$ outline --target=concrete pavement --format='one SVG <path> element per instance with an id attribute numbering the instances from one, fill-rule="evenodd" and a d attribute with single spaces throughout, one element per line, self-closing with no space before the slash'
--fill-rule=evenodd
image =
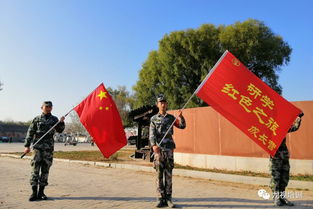
<path id="1" fill-rule="evenodd" d="M 72 208 L 143 208 L 154 208 L 155 195 L 156 197 L 154 174 L 145 172 L 126 169 L 100 167 L 80 164 L 55 161 L 52 167 L 49 180 L 50 184 L 46 189 L 46 193 L 51 199 L 46 201 L 28 202 L 28 198 L 30 193 L 30 187 L 29 183 L 30 169 L 29 160 L 14 159 L 5 157 L 0 157 L 0 177 L 1 181 L 0 198 L 0 208 L 6 209 L 11 208 Z M 273 208 L 271 200 L 265 200 L 256 194 L 261 187 L 241 184 L 229 183 L 192 178 L 174 176 L 174 183 L 173 194 L 175 203 L 182 208 Z M 297 208 L 313 208 L 313 191 L 306 191 L 290 190 L 290 192 L 296 192 L 301 193 L 301 197 L 291 199 L 297 204 Z M 268 192 L 269 188 L 263 187 Z"/>

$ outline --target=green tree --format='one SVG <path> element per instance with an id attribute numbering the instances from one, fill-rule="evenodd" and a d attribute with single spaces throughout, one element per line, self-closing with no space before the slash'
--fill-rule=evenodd
<path id="1" fill-rule="evenodd" d="M 190 29 L 182 31 L 176 31 L 165 35 L 159 42 L 159 49 L 155 51 L 150 52 L 139 73 L 139 79 L 133 88 L 135 92 L 135 107 L 154 102 L 157 94 L 162 93 L 166 94 L 169 102 L 169 108 L 174 109 L 181 108 L 217 61 L 223 53 L 227 49 L 237 57 L 255 74 L 277 92 L 281 93 L 282 89 L 278 82 L 278 73 L 281 69 L 281 66 L 288 63 L 290 59 L 291 48 L 280 36 L 273 33 L 270 28 L 260 21 L 252 19 L 246 21 L 240 22 L 227 26 L 222 25 L 218 26 L 210 24 L 205 24 L 197 29 Z M 204 106 L 206 104 L 195 96 L 188 105 L 188 107 Z"/>
<path id="2" fill-rule="evenodd" d="M 2 84 L 0 80 L 0 92 L 3 88 L 2 89 L 3 84 L 3 82 Z"/>
<path id="3" fill-rule="evenodd" d="M 128 114 L 133 106 L 133 99 L 129 92 L 127 90 L 125 86 L 118 86 L 117 89 L 113 89 L 109 87 L 107 89 L 108 93 L 109 92 L 113 99 L 119 111 L 119 113 L 123 122 L 124 127 L 127 127 L 132 126 L 132 122 L 128 116 Z"/>

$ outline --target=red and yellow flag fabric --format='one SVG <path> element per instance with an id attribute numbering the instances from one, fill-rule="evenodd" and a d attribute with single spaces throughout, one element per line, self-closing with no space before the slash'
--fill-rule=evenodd
<path id="1" fill-rule="evenodd" d="M 115 104 L 107 90 L 105 88 L 103 84 L 100 84 L 93 92 L 78 105 L 74 109 L 79 116 L 81 122 L 89 133 L 104 156 L 108 158 L 117 151 L 123 147 L 127 144 L 126 138 L 121 119 L 119 113 Z"/>
<path id="2" fill-rule="evenodd" d="M 281 143 L 301 110 L 296 107 L 278 94 L 251 72 L 233 55 L 227 50 L 216 65 L 211 71 L 196 91 L 196 95 L 206 102 L 222 115 L 236 126 L 262 148 L 272 156 L 274 156 Z"/>

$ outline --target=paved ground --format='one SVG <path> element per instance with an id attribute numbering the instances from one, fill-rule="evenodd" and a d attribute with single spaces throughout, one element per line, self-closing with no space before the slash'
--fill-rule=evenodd
<path id="1" fill-rule="evenodd" d="M 28 202 L 30 191 L 29 181 L 30 169 L 29 160 L 16 159 L 0 157 L 0 209 L 15 208 L 53 208 L 58 209 L 69 208 L 73 209 L 88 208 L 119 208 L 123 209 L 132 208 L 154 208 L 155 194 L 155 190 L 154 175 L 150 173 L 138 172 L 125 169 L 118 169 L 89 166 L 59 162 L 55 162 L 51 169 L 49 184 L 46 190 L 46 193 L 51 199 L 46 201 Z M 270 200 L 265 200 L 256 195 L 259 187 L 240 184 L 234 184 L 204 180 L 189 178 L 178 177 L 174 176 L 174 199 L 177 205 L 182 208 L 272 208 L 272 204 Z M 296 208 L 313 208 L 313 191 L 293 191 L 296 192 L 302 192 L 302 198 L 293 199 L 297 206 Z"/>

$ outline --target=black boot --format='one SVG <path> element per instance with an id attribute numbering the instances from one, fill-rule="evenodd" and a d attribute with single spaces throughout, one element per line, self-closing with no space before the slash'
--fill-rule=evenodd
<path id="1" fill-rule="evenodd" d="M 277 206 L 283 206 L 284 205 L 282 201 L 281 202 L 280 193 L 278 192 L 274 192 L 273 195 L 274 205 Z"/>
<path id="2" fill-rule="evenodd" d="M 32 186 L 32 193 L 30 197 L 29 196 L 29 201 L 33 201 L 37 200 L 37 186 Z"/>
<path id="3" fill-rule="evenodd" d="M 159 208 L 160 208 L 164 207 L 163 200 L 162 198 L 158 198 L 156 207 Z"/>
<path id="4" fill-rule="evenodd" d="M 175 208 L 175 205 L 172 201 L 172 195 L 171 194 L 167 194 L 166 197 L 167 205 L 171 208 Z"/>
<path id="5" fill-rule="evenodd" d="M 291 201 L 287 200 L 285 193 L 285 191 L 281 192 L 280 193 L 280 201 L 281 201 L 283 205 L 290 206 L 294 206 L 294 203 L 290 202 Z"/>
<path id="6" fill-rule="evenodd" d="M 47 200 L 47 197 L 44 193 L 45 186 L 41 186 L 39 187 L 38 198 L 40 200 Z"/>
<path id="7" fill-rule="evenodd" d="M 165 197 L 166 196 L 162 194 L 162 197 L 160 198 L 158 198 L 156 207 L 158 208 L 162 208 L 167 206 L 167 202 Z"/>

